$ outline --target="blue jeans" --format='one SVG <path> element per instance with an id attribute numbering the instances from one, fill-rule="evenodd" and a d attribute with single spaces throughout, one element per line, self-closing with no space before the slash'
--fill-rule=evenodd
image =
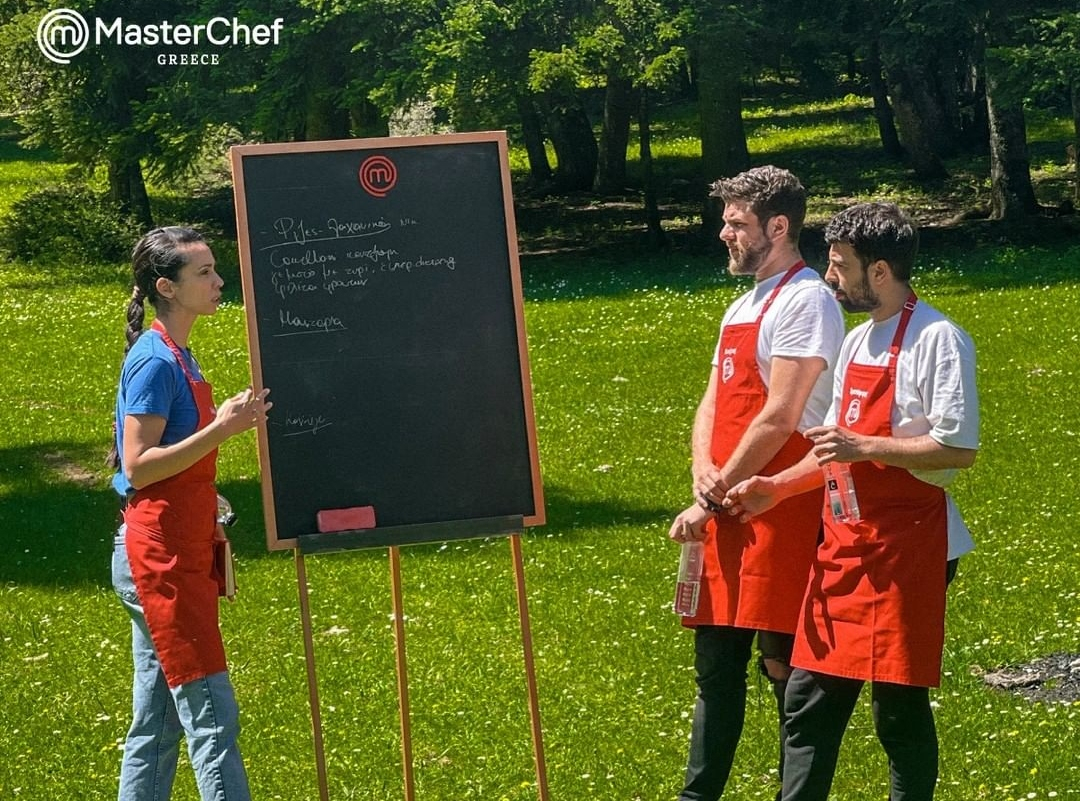
<path id="1" fill-rule="evenodd" d="M 133 720 L 125 742 L 120 776 L 119 801 L 167 801 L 170 797 L 176 770 L 181 735 L 186 736 L 189 757 L 202 801 L 250 801 L 250 792 L 237 741 L 239 730 L 238 708 L 227 672 L 220 672 L 170 689 L 158 660 L 133 581 L 124 543 L 124 526 L 115 538 L 112 565 L 113 586 L 131 619 L 134 670 L 133 691 Z"/>

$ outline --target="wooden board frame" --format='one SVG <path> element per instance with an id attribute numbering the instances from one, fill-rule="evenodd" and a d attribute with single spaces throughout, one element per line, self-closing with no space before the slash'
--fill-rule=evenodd
<path id="1" fill-rule="evenodd" d="M 403 148 L 448 147 L 488 142 L 497 147 L 505 225 L 506 254 L 513 299 L 513 314 L 517 331 L 517 347 L 532 494 L 532 508 L 520 510 L 521 526 L 542 525 L 545 521 L 544 501 L 540 472 L 525 327 L 521 280 L 505 132 L 495 131 L 419 137 L 396 137 L 234 146 L 230 152 L 234 181 L 239 253 L 253 387 L 258 391 L 264 387 L 263 355 L 261 349 L 254 271 L 258 268 L 253 252 L 248 211 L 248 191 L 244 172 L 245 160 L 283 154 L 320 154 L 344 151 L 384 151 Z M 404 544 L 494 534 L 505 534 L 522 527 L 508 524 L 503 513 L 477 516 L 474 520 L 423 521 L 428 534 L 418 533 L 416 524 L 401 526 Z M 274 492 L 274 467 L 271 462 L 269 434 L 264 424 L 257 432 L 267 544 L 270 551 L 300 547 L 303 537 L 279 535 Z M 344 547 L 382 547 L 395 544 L 395 525 L 370 530 L 377 536 L 368 541 L 362 536 L 343 538 Z M 321 534 L 322 545 L 311 550 L 341 550 L 325 543 L 328 534 Z M 309 533 L 316 534 L 314 519 Z M 356 535 L 361 532 L 341 532 Z"/>

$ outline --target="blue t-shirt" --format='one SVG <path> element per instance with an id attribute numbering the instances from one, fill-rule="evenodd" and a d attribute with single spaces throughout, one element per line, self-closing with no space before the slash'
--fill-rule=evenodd
<path id="1" fill-rule="evenodd" d="M 134 490 L 125 474 L 122 463 L 124 427 L 126 415 L 155 415 L 167 419 L 160 444 L 169 445 L 181 441 L 195 432 L 198 424 L 198 412 L 193 394 L 183 370 L 159 333 L 152 329 L 143 333 L 131 348 L 124 361 L 119 384 L 115 413 L 117 445 L 121 458 L 121 465 L 112 482 L 115 489 L 124 498 Z M 180 349 L 195 380 L 203 379 L 198 365 L 188 349 Z"/>

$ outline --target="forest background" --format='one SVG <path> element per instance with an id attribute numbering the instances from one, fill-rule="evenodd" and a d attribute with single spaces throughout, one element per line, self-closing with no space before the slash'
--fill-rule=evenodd
<path id="1" fill-rule="evenodd" d="M 43 55 L 71 49 L 78 30 L 46 19 L 50 7 L 34 0 L 0 0 L 0 110 L 15 116 L 30 144 L 48 145 L 66 163 L 105 171 L 107 202 L 145 227 L 155 219 L 145 181 L 193 177 L 206 183 L 204 157 L 230 142 L 334 139 L 408 131 L 419 118 L 427 128 L 458 131 L 508 129 L 526 153 L 529 194 L 592 192 L 602 196 L 634 190 L 651 244 L 659 247 L 666 237 L 659 207 L 674 177 L 658 175 L 652 151 L 652 121 L 657 108 L 678 98 L 693 105 L 699 154 L 684 175 L 684 198 L 700 202 L 706 240 L 716 229 L 716 208 L 701 201 L 706 183 L 750 166 L 743 100 L 765 81 L 796 88 L 810 98 L 850 93 L 870 100 L 884 158 L 905 163 L 920 182 L 948 182 L 950 158 L 977 154 L 985 164 L 979 191 L 962 199 L 962 214 L 1012 220 L 1040 212 L 1030 173 L 1025 108 L 1054 108 L 1072 123 L 1067 139 L 1073 163 L 1080 135 L 1080 24 L 1074 2 L 1011 3 L 1006 0 L 863 0 L 823 4 L 781 0 L 728 4 L 704 0 L 359 0 L 350 3 L 265 0 L 223 9 L 210 0 L 173 0 L 151 4 L 120 0 L 70 4 L 68 13 L 113 27 L 114 38 L 89 42 L 63 65 Z M 192 25 L 214 19 L 227 21 L 237 44 L 215 45 L 163 46 L 163 23 Z M 1080 185 L 1074 173 L 1072 191 L 1052 200 L 1065 213 L 1075 207 Z M 258 25 L 281 30 L 271 43 L 250 34 Z M 177 65 L 176 56 L 198 56 L 196 65 Z M 636 157 L 636 175 L 629 172 L 629 153 Z"/>

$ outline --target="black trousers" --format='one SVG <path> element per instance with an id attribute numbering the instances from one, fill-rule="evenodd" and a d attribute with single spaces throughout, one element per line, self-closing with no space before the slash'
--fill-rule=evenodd
<path id="1" fill-rule="evenodd" d="M 761 658 L 789 662 L 794 639 L 792 635 L 722 626 L 698 626 L 695 630 L 695 663 L 698 692 L 695 704 L 688 761 L 683 789 L 678 797 L 679 801 L 716 801 L 720 798 L 730 774 L 744 723 L 747 691 L 747 671 L 754 639 L 757 634 Z M 785 739 L 783 709 L 786 682 L 770 679 L 777 702 L 778 722 L 778 759 L 782 776 L 784 756 L 783 745 Z"/>
<path id="2" fill-rule="evenodd" d="M 820 674 L 796 668 L 789 679 L 785 703 L 787 734 L 782 801 L 827 801 L 835 771 L 842 738 L 864 683 L 863 681 Z M 888 757 L 890 776 L 890 801 L 932 801 L 938 769 L 938 744 L 928 688 L 871 682 L 872 714 L 877 735 Z"/>

